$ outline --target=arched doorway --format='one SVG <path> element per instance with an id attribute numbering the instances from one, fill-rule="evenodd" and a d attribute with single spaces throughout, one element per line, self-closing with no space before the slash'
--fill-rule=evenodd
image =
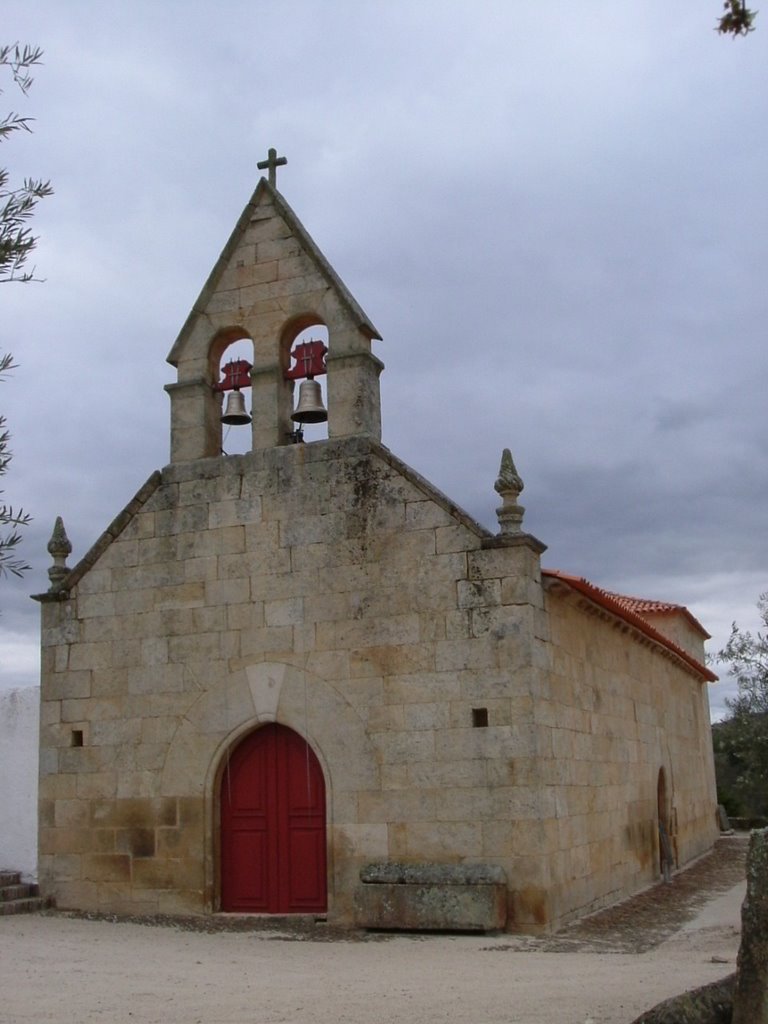
<path id="1" fill-rule="evenodd" d="M 318 759 L 302 737 L 284 726 L 269 724 L 248 735 L 233 751 L 223 773 L 220 792 L 221 823 L 221 910 L 250 913 L 323 913 L 327 908 L 326 870 L 325 785 Z"/>
<path id="2" fill-rule="evenodd" d="M 657 783 L 657 809 L 659 844 L 659 870 L 666 880 L 669 880 L 673 866 L 674 861 L 670 837 L 669 818 L 669 807 L 665 769 L 661 767 L 658 774 Z"/>

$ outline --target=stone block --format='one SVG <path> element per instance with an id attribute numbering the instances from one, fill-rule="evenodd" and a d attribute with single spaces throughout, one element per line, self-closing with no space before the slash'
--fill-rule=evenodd
<path id="1" fill-rule="evenodd" d="M 455 520 L 446 509 L 430 500 L 417 500 L 405 502 L 405 519 L 406 529 L 411 530 L 433 529 L 441 527 L 451 527 L 455 525 Z M 435 543 L 436 537 L 431 542 Z"/>
<path id="2" fill-rule="evenodd" d="M 102 669 L 110 667 L 112 663 L 112 644 L 105 642 L 99 643 L 77 644 L 70 650 L 69 667 L 72 672 L 85 671 L 95 669 Z"/>
<path id="3" fill-rule="evenodd" d="M 292 598 L 274 601 L 268 601 L 264 603 L 264 621 L 267 626 L 278 626 L 297 625 L 304 622 L 304 598 Z"/>
<path id="4" fill-rule="evenodd" d="M 68 828 L 72 827 L 76 828 L 85 827 L 89 824 L 89 807 L 87 803 L 81 800 L 71 799 L 60 799 L 53 802 L 53 823 L 58 827 Z"/>
<path id="5" fill-rule="evenodd" d="M 242 633 L 240 641 L 240 656 L 246 660 L 263 657 L 276 660 L 280 655 L 289 654 L 293 651 L 293 628 L 290 626 L 276 627 L 257 629 Z"/>
<path id="6" fill-rule="evenodd" d="M 91 696 L 91 671 L 73 671 L 69 670 L 43 679 L 41 683 L 42 698 L 44 701 L 51 700 L 59 700 L 77 698 L 85 698 Z"/>
<path id="7" fill-rule="evenodd" d="M 402 704 L 450 701 L 461 697 L 461 683 L 454 673 L 446 672 L 421 672 L 417 673 L 399 675 L 383 678 L 383 694 L 385 703 L 398 703 Z"/>
<path id="8" fill-rule="evenodd" d="M 387 732 L 401 731 L 405 729 L 405 714 L 403 705 L 387 704 L 361 708 L 360 713 L 365 721 L 367 730 L 371 734 Z"/>
<path id="9" fill-rule="evenodd" d="M 450 524 L 446 526 L 440 526 L 436 527 L 435 541 L 437 554 L 452 552 L 460 553 L 463 557 L 465 570 L 462 575 L 466 576 L 466 551 L 479 547 L 480 539 L 468 529 L 462 525 Z"/>
<path id="10" fill-rule="evenodd" d="M 118 799 L 142 797 L 156 797 L 159 791 L 160 779 L 157 771 L 139 770 L 129 771 L 121 771 L 115 794 Z"/>
<path id="11" fill-rule="evenodd" d="M 205 581 L 205 601 L 210 605 L 228 606 L 247 603 L 250 599 L 251 581 L 242 574 L 239 577 Z"/>
<path id="12" fill-rule="evenodd" d="M 382 763 L 409 763 L 434 759 L 436 753 L 435 734 L 431 730 L 414 733 L 408 732 L 379 733 L 375 734 L 375 744 L 380 753 Z"/>
<path id="13" fill-rule="evenodd" d="M 51 880 L 44 885 L 42 889 L 44 895 L 54 897 L 56 908 L 62 910 L 96 910 L 98 906 L 98 887 L 95 882 L 82 880 L 66 880 L 57 878 L 55 882 Z"/>
<path id="14" fill-rule="evenodd" d="M 508 909 L 507 930 L 517 932 L 540 933 L 546 931 L 551 921 L 551 895 L 544 886 L 531 885 L 514 889 L 510 893 L 508 901 Z M 525 870 L 525 862 L 521 860 L 521 875 Z"/>
<path id="15" fill-rule="evenodd" d="M 256 259 L 259 266 L 274 260 L 284 260 L 289 257 L 298 256 L 301 252 L 301 247 L 298 239 L 288 236 L 273 236 L 272 238 L 260 240 L 256 243 Z"/>
<path id="16" fill-rule="evenodd" d="M 479 786 L 474 788 L 446 788 L 441 791 L 437 808 L 436 819 L 442 822 L 482 822 L 493 817 L 495 810 L 493 794 L 488 788 Z"/>
<path id="17" fill-rule="evenodd" d="M 369 824 L 348 824 L 333 826 L 330 835 L 331 848 L 340 852 L 344 857 L 377 858 L 386 857 L 388 852 L 388 830 L 386 824 Z"/>
<path id="18" fill-rule="evenodd" d="M 292 228 L 280 217 L 275 215 L 274 205 L 265 202 L 263 206 L 255 210 L 245 234 L 244 240 L 248 245 L 242 244 L 242 248 L 246 250 L 243 256 L 244 260 L 256 260 L 255 249 L 250 255 L 246 249 L 257 242 L 290 237 Z M 240 257 L 240 248 L 236 254 Z"/>
<path id="19" fill-rule="evenodd" d="M 246 289 L 255 285 L 276 280 L 278 264 L 277 260 L 260 263 L 255 263 L 255 253 L 256 245 L 247 247 L 253 254 L 249 260 L 247 256 L 242 260 L 242 265 L 238 265 L 241 261 L 237 261 L 235 266 L 229 266 L 223 273 L 218 286 L 219 290 L 225 292 L 238 289 Z"/>
<path id="20" fill-rule="evenodd" d="M 51 874 L 62 881 L 77 881 L 80 879 L 81 859 L 79 855 L 63 854 L 57 854 L 52 857 L 52 865 Z"/>
<path id="21" fill-rule="evenodd" d="M 506 893 L 503 887 L 451 886 L 453 887 L 371 884 L 360 887 L 357 894 L 355 919 L 358 927 L 381 930 L 486 932 L 503 929 L 506 919 Z"/>
<path id="22" fill-rule="evenodd" d="M 436 555 L 435 538 L 435 529 L 428 530 L 412 530 L 404 533 L 400 531 L 381 534 L 371 539 L 369 546 L 370 555 L 381 567 L 409 571 L 423 558 Z"/>
<path id="23" fill-rule="evenodd" d="M 367 824 L 400 821 L 404 822 L 431 821 L 435 819 L 436 812 L 435 793 L 431 791 L 410 789 L 412 790 L 392 790 L 384 792 L 361 792 L 358 796 L 358 814 L 360 821 Z"/>
<path id="24" fill-rule="evenodd" d="M 313 675 L 335 685 L 344 683 L 344 693 L 348 692 L 346 683 L 350 675 L 348 656 L 346 651 L 321 651 L 315 650 L 307 663 Z M 364 682 L 355 683 L 356 689 L 350 690 L 350 693 L 356 692 L 359 694 L 367 690 Z M 376 684 L 374 684 L 369 692 L 376 693 Z"/>
<path id="25" fill-rule="evenodd" d="M 342 650 L 367 646 L 402 645 L 416 644 L 419 640 L 419 620 L 416 614 L 394 615 L 377 619 L 364 619 L 319 623 L 317 627 L 317 644 L 319 650 Z"/>
<path id="26" fill-rule="evenodd" d="M 409 774 L 410 766 L 404 765 L 382 765 L 380 771 L 380 779 L 382 791 L 394 789 L 406 789 L 410 788 L 412 784 L 409 779 Z"/>
<path id="27" fill-rule="evenodd" d="M 450 709 L 447 703 L 419 703 L 409 704 L 404 707 L 405 726 L 409 731 L 436 730 L 448 727 L 450 716 Z"/>
<path id="28" fill-rule="evenodd" d="M 158 894 L 158 912 L 162 914 L 173 915 L 202 914 L 211 907 L 206 907 L 204 895 L 200 889 L 191 889 L 183 891 L 170 890 L 166 891 L 160 890 Z"/>
<path id="29" fill-rule="evenodd" d="M 155 831 L 151 828 L 139 828 L 138 827 L 117 829 L 115 833 L 115 844 L 116 852 L 130 854 L 133 858 L 153 857 L 155 853 Z"/>
<path id="30" fill-rule="evenodd" d="M 131 857 L 125 854 L 85 854 L 82 859 L 82 877 L 86 880 L 94 882 L 113 881 L 130 881 L 131 875 Z"/>
<path id="31" fill-rule="evenodd" d="M 141 664 L 141 642 L 137 639 L 113 641 L 111 645 L 111 654 L 110 665 L 117 669 L 134 667 Z"/>
<path id="32" fill-rule="evenodd" d="M 43 786 L 44 782 L 44 777 L 58 772 L 58 749 L 41 747 L 38 766 L 39 767 L 40 785 Z"/>
<path id="33" fill-rule="evenodd" d="M 39 797 L 48 801 L 73 798 L 77 796 L 77 777 L 73 775 L 46 774 L 39 782 Z M 47 824 L 53 824 L 53 818 Z M 47 754 L 51 752 L 43 751 Z"/>
<path id="34" fill-rule="evenodd" d="M 85 619 L 103 617 L 109 617 L 115 615 L 115 605 L 114 594 L 110 592 L 104 592 L 100 593 L 85 594 L 78 600 L 78 609 L 81 619 Z"/>
<path id="35" fill-rule="evenodd" d="M 41 827 L 39 831 L 39 849 L 46 854 L 80 854 L 93 850 L 94 836 L 90 829 L 82 827 L 63 826 L 61 827 L 45 828 Z"/>
<path id="36" fill-rule="evenodd" d="M 314 270 L 314 266 L 304 252 L 297 255 L 278 259 L 278 279 L 299 278 L 306 278 L 312 274 Z"/>
<path id="37" fill-rule="evenodd" d="M 441 642 L 437 642 L 435 647 L 436 667 L 438 672 L 452 672 L 470 669 L 479 671 L 478 679 L 482 680 L 484 671 L 491 669 L 496 669 L 498 664 L 497 653 L 493 645 L 479 641 L 467 642 L 460 640 L 447 640 Z"/>
<path id="38" fill-rule="evenodd" d="M 443 822 L 439 821 L 423 822 L 416 821 L 405 823 L 408 859 L 443 862 L 453 862 L 464 859 L 476 860 L 482 857 L 482 823 L 474 820 L 469 822 Z"/>
<path id="39" fill-rule="evenodd" d="M 409 786 L 422 789 L 442 790 L 447 787 L 481 787 L 485 785 L 487 777 L 487 763 L 480 759 L 461 760 L 457 758 L 449 761 L 432 761 L 408 763 L 405 778 Z"/>
<path id="40" fill-rule="evenodd" d="M 420 644 L 371 646 L 351 650 L 349 657 L 350 674 L 355 677 L 380 676 L 409 676 L 415 673 L 434 671 L 434 647 L 430 644 L 418 643 Z"/>
<path id="41" fill-rule="evenodd" d="M 126 691 L 131 695 L 160 694 L 178 692 L 183 692 L 185 688 L 185 680 L 190 669 L 190 665 L 181 660 L 175 664 L 159 664 L 143 666 L 128 670 Z"/>
<path id="42" fill-rule="evenodd" d="M 187 851 L 187 857 L 176 859 L 162 860 L 157 857 L 133 860 L 132 865 L 133 883 L 134 887 L 171 890 L 191 888 L 202 889 L 204 883 L 202 865 L 192 859 Z"/>

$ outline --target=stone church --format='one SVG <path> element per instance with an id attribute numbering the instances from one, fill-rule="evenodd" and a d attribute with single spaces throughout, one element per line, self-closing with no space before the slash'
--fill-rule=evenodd
<path id="1" fill-rule="evenodd" d="M 75 566 L 61 520 L 51 540 L 51 588 L 41 596 L 42 644 L 39 822 L 40 887 L 59 907 L 127 914 L 306 914 L 348 927 L 548 930 L 623 897 L 708 850 L 718 834 L 707 686 L 714 678 L 704 663 L 705 630 L 683 606 L 608 593 L 579 576 L 540 567 L 545 545 L 524 530 L 520 479 L 509 451 L 500 458 L 498 531 L 487 530 L 382 444 L 376 329 L 275 186 L 277 160 L 270 150 L 268 177 L 261 178 L 168 355 L 178 379 L 170 385 L 170 464 L 153 474 Z M 223 433 L 233 423 L 251 439 L 244 454 L 223 454 Z M 228 348 L 245 343 L 249 358 L 225 359 Z M 326 436 L 305 440 L 315 422 Z"/>

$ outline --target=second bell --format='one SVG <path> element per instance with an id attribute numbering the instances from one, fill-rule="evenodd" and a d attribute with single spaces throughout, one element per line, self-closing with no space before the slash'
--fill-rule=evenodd
<path id="1" fill-rule="evenodd" d="M 328 414 L 323 404 L 321 388 L 319 382 L 309 377 L 300 384 L 297 406 L 291 416 L 292 420 L 299 423 L 319 423 L 327 421 Z"/>

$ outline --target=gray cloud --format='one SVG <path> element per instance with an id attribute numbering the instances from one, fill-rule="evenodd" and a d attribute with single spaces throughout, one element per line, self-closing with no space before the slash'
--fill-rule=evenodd
<path id="1" fill-rule="evenodd" d="M 698 0 L 536 5 L 422 0 L 420 4 L 297 0 L 268 4 L 136 1 L 126 6 L 43 0 L 34 6 L 11 2 L 4 33 L 43 45 L 47 57 L 23 110 L 37 117 L 35 134 L 4 147 L 12 173 L 51 176 L 57 189 L 38 214 L 40 285 L 3 288 L 0 348 L 12 350 L 21 366 L 0 392 L 14 435 L 15 460 L 4 483 L 7 496 L 35 513 L 24 547 L 35 571 L 22 583 L 0 582 L 2 685 L 34 680 L 38 609 L 26 595 L 46 588 L 46 544 L 55 515 L 62 514 L 79 558 L 149 474 L 168 459 L 167 352 L 257 179 L 256 163 L 273 144 L 289 156 L 278 186 L 382 333 L 384 441 L 491 528 L 495 521 L 493 484 L 502 447 L 511 446 L 525 482 L 526 525 L 550 546 L 544 561 L 629 593 L 687 602 L 722 644 L 732 618 L 754 625 L 754 599 L 768 584 L 764 508 L 768 479 L 765 402 L 768 238 L 767 32 L 733 44 L 712 31 L 719 10 Z"/>

